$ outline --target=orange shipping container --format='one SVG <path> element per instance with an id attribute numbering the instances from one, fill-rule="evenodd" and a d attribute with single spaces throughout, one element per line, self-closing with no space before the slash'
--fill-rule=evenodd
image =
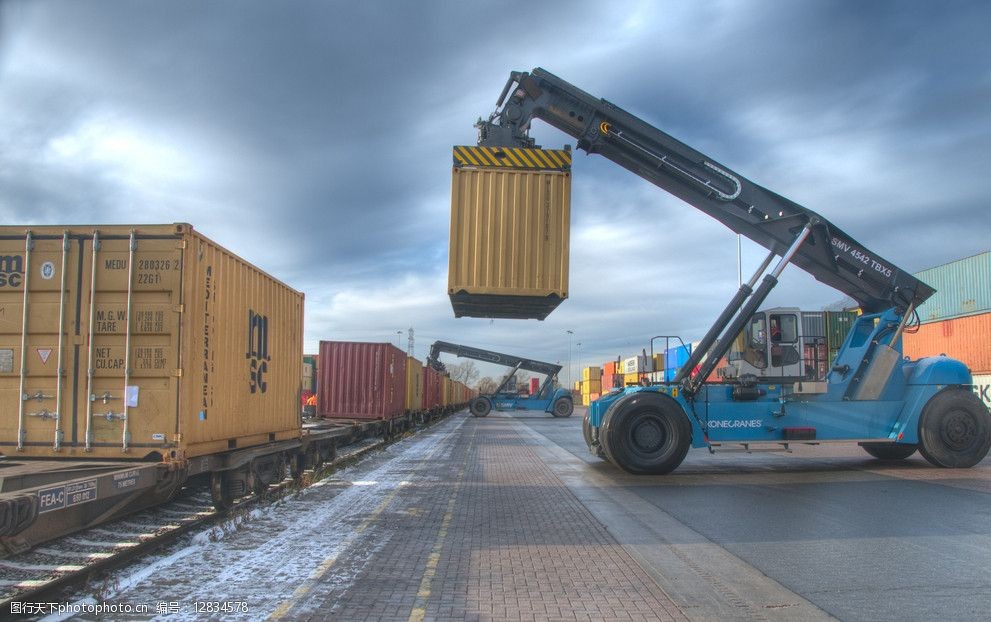
<path id="1" fill-rule="evenodd" d="M 982 314 L 922 324 L 917 333 L 906 333 L 903 337 L 903 350 L 905 355 L 915 359 L 943 354 L 961 361 L 969 367 L 974 374 L 991 372 L 991 313 Z"/>
<path id="2" fill-rule="evenodd" d="M 194 231 L 189 224 L 151 225 L 0 227 L 0 381 L 0 442 L 2 453 L 33 457 L 164 459 L 204 455 L 300 437 L 299 406 L 302 372 L 303 295 Z"/>

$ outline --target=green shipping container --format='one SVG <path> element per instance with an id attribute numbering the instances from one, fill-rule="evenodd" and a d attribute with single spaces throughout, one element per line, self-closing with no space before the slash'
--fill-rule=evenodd
<path id="1" fill-rule="evenodd" d="M 843 344 L 849 332 L 858 316 L 857 312 L 841 311 L 827 311 L 825 315 L 827 345 L 830 365 L 835 359 L 838 351 Z"/>

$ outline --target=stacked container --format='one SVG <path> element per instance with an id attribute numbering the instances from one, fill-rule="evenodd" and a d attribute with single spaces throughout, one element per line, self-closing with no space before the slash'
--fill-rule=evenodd
<path id="1" fill-rule="evenodd" d="M 582 372 L 581 399 L 583 405 L 588 405 L 599 398 L 602 392 L 602 386 L 601 382 L 602 374 L 602 369 L 599 367 L 592 366 L 583 368 Z"/>
<path id="2" fill-rule="evenodd" d="M 943 354 L 961 361 L 971 369 L 975 393 L 991 406 L 991 316 L 991 252 L 984 253 L 919 272 L 914 276 L 938 289 L 936 293 L 918 308 L 918 312 L 922 323 L 917 332 L 903 334 L 903 352 L 912 359 Z"/>
<path id="3" fill-rule="evenodd" d="M 318 415 L 325 418 L 368 420 L 397 418 L 404 414 L 406 401 L 406 354 L 390 343 L 374 343 L 331 341 L 321 341 L 317 399 Z"/>

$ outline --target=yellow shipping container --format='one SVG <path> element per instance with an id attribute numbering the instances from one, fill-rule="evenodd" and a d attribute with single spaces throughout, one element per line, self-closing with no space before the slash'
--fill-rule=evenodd
<path id="1" fill-rule="evenodd" d="M 602 371 L 601 367 L 585 367 L 582 372 L 582 379 L 587 381 L 588 380 L 600 380 L 602 375 Z"/>
<path id="2" fill-rule="evenodd" d="M 624 381 L 624 386 L 628 386 L 635 385 L 639 384 L 640 373 L 628 373 L 623 375 Z"/>
<path id="3" fill-rule="evenodd" d="M 406 400 L 405 407 L 408 412 L 414 412 L 422 409 L 423 391 L 424 380 L 423 377 L 423 364 L 413 357 L 407 357 L 406 374 Z"/>
<path id="4" fill-rule="evenodd" d="M 568 296 L 570 220 L 571 154 L 565 150 L 519 149 L 458 146 L 454 148 L 452 186 L 448 292 L 456 316 L 525 319 L 543 319 Z"/>
<path id="5" fill-rule="evenodd" d="M 601 393 L 601 380 L 587 380 L 582 383 L 582 394 L 597 393 Z"/>
<path id="6" fill-rule="evenodd" d="M 157 460 L 197 456 L 300 437 L 299 395 L 302 372 L 303 295 L 280 282 L 196 232 L 189 224 L 152 225 L 0 227 L 0 391 L 0 450 L 9 455 L 105 459 L 134 458 Z"/>

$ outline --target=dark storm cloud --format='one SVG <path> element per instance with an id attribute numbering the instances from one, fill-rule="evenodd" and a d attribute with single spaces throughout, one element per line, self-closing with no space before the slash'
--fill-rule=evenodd
<path id="1" fill-rule="evenodd" d="M 396 330 L 415 325 L 420 345 L 438 337 L 486 346 L 520 346 L 548 359 L 562 358 L 569 328 L 584 336 L 586 360 L 632 352 L 654 333 L 677 332 L 696 339 L 736 286 L 736 238 L 724 227 L 597 156 L 575 155 L 571 299 L 543 323 L 453 319 L 445 294 L 451 144 L 472 143 L 474 119 L 489 113 L 509 71 L 543 66 L 593 94 L 611 100 L 761 184 L 824 214 L 874 250 L 914 271 L 988 248 L 987 175 L 991 142 L 991 47 L 984 32 L 991 15 L 986 2 L 870 2 L 547 2 L 8 2 L 0 5 L 0 216 L 7 222 L 130 222 L 183 220 L 307 292 L 307 344 L 323 336 L 393 341 Z M 775 303 L 820 306 L 840 297 L 799 274 L 775 293 Z M 557 148 L 571 139 L 537 123 L 532 132 L 540 143 Z M 745 265 L 758 263 L 763 251 L 745 246 Z"/>

